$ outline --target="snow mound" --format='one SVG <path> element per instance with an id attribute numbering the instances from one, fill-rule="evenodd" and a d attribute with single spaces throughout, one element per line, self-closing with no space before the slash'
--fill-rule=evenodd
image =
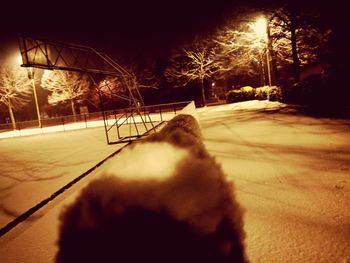
<path id="1" fill-rule="evenodd" d="M 195 119 L 188 115 L 178 115 L 157 134 L 124 150 L 113 159 L 102 172 L 101 176 L 86 187 L 74 203 L 67 207 L 62 215 L 59 240 L 59 249 L 56 262 L 108 262 L 112 260 L 118 262 L 216 262 L 247 262 L 244 250 L 243 211 L 235 199 L 233 184 L 226 179 L 221 168 L 207 152 L 202 142 L 200 129 Z"/>
<path id="2" fill-rule="evenodd" d="M 286 106 L 286 104 L 277 101 L 261 100 L 249 100 L 251 101 L 246 101 L 242 102 L 229 104 L 231 109 L 275 109 L 282 108 Z"/>
<path id="3" fill-rule="evenodd" d="M 213 107 L 205 107 L 197 109 L 196 108 L 197 113 L 210 112 L 220 112 L 224 111 L 241 110 L 276 110 L 285 108 L 289 105 L 276 101 L 260 100 L 251 100 L 247 101 L 239 102 L 229 104 L 225 104 Z"/>

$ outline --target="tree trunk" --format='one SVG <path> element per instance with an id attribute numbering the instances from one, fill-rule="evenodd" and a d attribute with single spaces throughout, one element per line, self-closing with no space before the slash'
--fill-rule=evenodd
<path id="1" fill-rule="evenodd" d="M 12 107 L 10 99 L 8 105 L 8 106 L 10 117 L 12 124 L 13 130 L 16 130 L 17 126 L 16 128 L 16 123 Z"/>
<path id="2" fill-rule="evenodd" d="M 278 72 L 277 65 L 276 55 L 272 48 L 270 50 L 271 64 L 272 80 L 272 85 L 278 86 L 279 84 L 279 76 Z"/>
<path id="3" fill-rule="evenodd" d="M 204 84 L 204 80 L 205 79 L 201 78 L 201 92 L 203 104 L 203 106 L 206 106 L 207 104 L 205 96 Z"/>
<path id="4" fill-rule="evenodd" d="M 76 121 L 76 114 L 74 101 L 75 100 L 71 99 L 71 107 L 74 120 L 75 123 Z"/>
<path id="5" fill-rule="evenodd" d="M 298 82 L 300 79 L 300 61 L 298 57 L 297 44 L 296 27 L 295 14 L 292 10 L 290 20 L 291 42 L 292 48 L 293 68 L 294 78 L 295 82 Z"/>

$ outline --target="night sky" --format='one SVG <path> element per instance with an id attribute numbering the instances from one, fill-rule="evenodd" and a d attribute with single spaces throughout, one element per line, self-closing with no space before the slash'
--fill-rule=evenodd
<path id="1" fill-rule="evenodd" d="M 264 5 L 264 0 L 257 1 L 221 0 L 159 0 L 137 1 L 133 0 L 123 1 L 108 1 L 104 0 L 98 1 L 67 0 L 59 1 L 12 1 L 0 8 L 0 46 L 4 47 L 11 39 L 14 44 L 18 33 L 24 33 L 52 40 L 64 41 L 92 46 L 108 53 L 119 52 L 129 54 L 159 56 L 166 54 L 171 48 L 181 44 L 198 33 L 208 33 L 223 22 L 239 4 L 257 4 Z M 331 6 L 329 2 L 321 1 L 304 1 L 306 5 L 320 11 L 323 15 L 326 23 L 339 28 L 342 16 L 337 13 L 343 9 L 333 1 Z M 4 56 L 4 48 L 2 48 L 0 56 Z"/>
<path id="2" fill-rule="evenodd" d="M 120 49 L 135 52 L 160 52 L 183 41 L 198 32 L 207 31 L 224 19 L 226 13 L 232 5 L 232 1 L 227 0 L 205 1 L 187 1 L 183 0 L 157 1 L 152 0 L 146 1 L 116 1 L 112 2 L 100 1 L 46 1 L 31 3 L 27 2 L 21 5 L 10 6 L 6 9 L 12 12 L 1 9 L 1 26 L 2 43 L 7 39 L 15 37 L 17 32 L 37 35 L 41 37 L 90 45 L 105 49 Z"/>

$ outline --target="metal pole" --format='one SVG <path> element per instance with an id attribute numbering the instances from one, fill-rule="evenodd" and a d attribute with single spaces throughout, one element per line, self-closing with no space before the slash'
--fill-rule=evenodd
<path id="1" fill-rule="evenodd" d="M 163 121 L 162 115 L 162 111 L 161 106 L 159 106 L 160 116 L 160 120 Z"/>
<path id="2" fill-rule="evenodd" d="M 269 44 L 271 44 L 270 41 L 270 31 L 269 22 L 267 19 L 266 26 L 266 50 L 267 68 L 267 72 L 268 76 L 269 86 L 272 86 L 271 70 L 270 63 L 270 48 Z"/>
<path id="3" fill-rule="evenodd" d="M 261 71 L 261 75 L 262 77 L 261 81 L 263 86 L 267 85 L 266 84 L 265 70 L 264 65 L 263 51 L 261 51 L 260 53 L 260 57 Z"/>
<path id="4" fill-rule="evenodd" d="M 40 111 L 38 101 L 36 90 L 34 74 L 34 72 L 32 68 L 29 68 L 29 78 L 31 79 L 33 90 L 35 101 L 36 110 L 37 114 L 38 122 L 38 127 L 40 128 L 42 127 L 41 120 Z"/>
<path id="5" fill-rule="evenodd" d="M 267 70 L 268 78 L 269 86 L 272 86 L 271 75 L 270 61 L 270 57 L 269 50 L 268 46 L 266 44 L 266 54 L 267 66 Z"/>

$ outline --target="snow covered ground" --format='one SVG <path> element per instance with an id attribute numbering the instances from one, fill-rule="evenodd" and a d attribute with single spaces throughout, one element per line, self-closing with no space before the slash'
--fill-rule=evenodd
<path id="1" fill-rule="evenodd" d="M 350 120 L 317 119 L 300 115 L 288 107 L 279 108 L 278 103 L 269 104 L 272 108 L 265 109 L 264 102 L 247 102 L 206 109 L 199 115 L 207 148 L 223 166 L 224 170 L 235 183 L 239 201 L 246 208 L 245 225 L 248 255 L 252 262 L 328 262 L 350 263 Z"/>
<path id="2" fill-rule="evenodd" d="M 209 152 L 216 157 L 229 177 L 235 182 L 238 199 L 246 209 L 245 222 L 247 253 L 252 262 L 325 262 L 346 263 L 350 261 L 350 120 L 318 119 L 302 115 L 291 108 L 279 103 L 251 101 L 197 109 L 205 143 Z M 1 211 L 0 220 L 2 224 L 17 215 L 26 208 L 51 194 L 66 182 L 85 171 L 114 151 L 122 145 L 106 146 L 102 127 L 69 132 L 0 140 L 0 195 Z M 55 244 L 57 236 L 58 216 L 63 206 L 73 200 L 81 188 L 96 175 L 97 171 L 85 178 L 27 220 L 0 238 L 0 262 L 52 262 L 57 250 Z"/>
<path id="3" fill-rule="evenodd" d="M 123 144 L 107 145 L 103 126 L 98 128 L 82 129 L 82 130 L 31 136 L 12 138 L 0 141 L 0 226 L 2 227 L 21 214 L 42 200 L 48 197 L 60 188 L 123 146 Z"/>

